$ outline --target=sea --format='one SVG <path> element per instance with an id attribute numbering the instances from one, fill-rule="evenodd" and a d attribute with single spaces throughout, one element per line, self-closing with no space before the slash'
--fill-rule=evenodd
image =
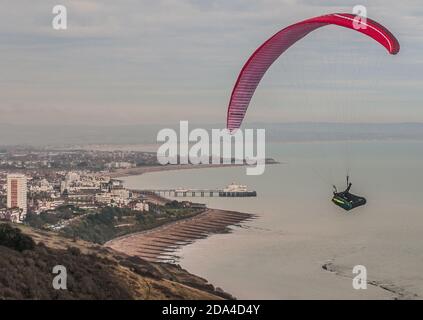
<path id="1" fill-rule="evenodd" d="M 266 155 L 277 160 L 279 164 L 268 164 L 263 175 L 247 176 L 245 167 L 213 168 L 157 172 L 123 178 L 128 188 L 222 188 L 231 183 L 246 184 L 250 190 L 257 190 L 257 198 L 189 198 L 188 200 L 207 203 L 208 207 L 255 213 L 256 219 L 231 227 L 232 233 L 214 235 L 197 241 L 180 249 L 177 253 L 180 257 L 179 264 L 190 272 L 198 275 L 240 299 L 396 299 L 423 298 L 423 141 L 350 141 L 346 142 L 316 142 L 274 143 L 266 145 Z M 351 192 L 367 198 L 367 205 L 349 211 L 345 211 L 331 203 L 333 184 L 341 191 L 346 185 L 346 174 L 352 183 Z M 356 288 L 357 280 L 366 284 Z M 360 272 L 353 269 L 358 265 Z"/>

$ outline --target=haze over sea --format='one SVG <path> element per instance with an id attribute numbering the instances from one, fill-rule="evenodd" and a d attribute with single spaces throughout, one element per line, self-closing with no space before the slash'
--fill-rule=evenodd
<path id="1" fill-rule="evenodd" d="M 223 187 L 233 182 L 247 185 L 258 192 L 257 198 L 195 198 L 194 201 L 205 202 L 211 207 L 254 213 L 258 215 L 257 219 L 233 228 L 233 233 L 212 236 L 182 248 L 178 253 L 181 257 L 180 264 L 189 271 L 204 277 L 214 284 L 240 298 L 250 299 L 259 298 L 281 299 L 298 298 L 344 299 L 379 298 L 423 297 L 423 250 L 421 244 L 423 231 L 422 196 L 423 166 L 423 142 L 411 141 L 391 141 L 343 142 L 328 142 L 267 143 L 267 156 L 282 162 L 277 165 L 267 165 L 265 173 L 260 176 L 247 176 L 244 168 L 201 169 L 160 172 L 124 178 L 128 187 L 137 188 L 202 188 Z M 351 174 L 352 192 L 367 197 L 368 204 L 348 213 L 330 203 L 333 183 L 340 189 L 344 188 L 347 168 Z M 352 270 L 354 265 L 363 265 L 367 267 L 368 280 L 375 283 L 369 285 L 367 290 L 355 290 L 352 286 Z M 338 272 L 329 272 L 321 267 L 327 263 Z"/>

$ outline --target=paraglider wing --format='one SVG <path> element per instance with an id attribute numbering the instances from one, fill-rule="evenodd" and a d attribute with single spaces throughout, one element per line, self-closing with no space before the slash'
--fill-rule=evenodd
<path id="1" fill-rule="evenodd" d="M 294 24 L 285 28 L 277 33 L 261 45 L 251 56 L 242 68 L 232 92 L 227 113 L 227 127 L 231 132 L 240 127 L 251 99 L 259 83 L 267 70 L 277 58 L 291 46 L 311 32 L 321 27 L 328 25 L 336 25 L 355 30 L 372 38 L 386 48 L 390 54 L 395 54 L 399 52 L 400 47 L 397 40 L 390 31 L 378 23 L 368 18 L 364 21 L 360 19 L 354 20 L 356 16 L 351 14 L 340 13 L 326 15 L 313 18 Z M 353 28 L 358 24 L 362 27 L 358 29 Z"/>

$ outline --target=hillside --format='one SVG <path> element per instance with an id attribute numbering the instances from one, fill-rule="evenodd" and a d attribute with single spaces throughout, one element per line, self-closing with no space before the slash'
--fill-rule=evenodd
<path id="1" fill-rule="evenodd" d="M 41 231 L 22 225 L 12 225 L 0 222 L 0 299 L 212 299 L 233 298 L 228 294 L 215 288 L 205 280 L 189 273 L 178 266 L 164 263 L 152 263 L 136 257 L 131 257 L 104 247 L 80 240 L 74 241 L 51 232 Z M 51 272 L 56 264 L 66 266 L 68 275 L 67 290 L 55 290 L 52 285 L 53 278 L 57 276 Z"/>

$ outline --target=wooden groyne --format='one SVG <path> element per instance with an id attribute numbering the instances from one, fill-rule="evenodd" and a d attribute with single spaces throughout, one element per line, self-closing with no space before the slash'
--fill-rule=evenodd
<path id="1" fill-rule="evenodd" d="M 207 209 L 206 211 L 194 217 L 182 220 L 172 223 L 150 230 L 130 235 L 109 241 L 105 245 L 115 250 L 123 252 L 129 255 L 138 256 L 149 261 L 174 262 L 179 258 L 174 255 L 176 250 L 199 239 L 205 238 L 212 234 L 230 232 L 229 226 L 238 224 L 253 219 L 254 215 L 246 213 L 231 211 L 212 209 Z"/>

